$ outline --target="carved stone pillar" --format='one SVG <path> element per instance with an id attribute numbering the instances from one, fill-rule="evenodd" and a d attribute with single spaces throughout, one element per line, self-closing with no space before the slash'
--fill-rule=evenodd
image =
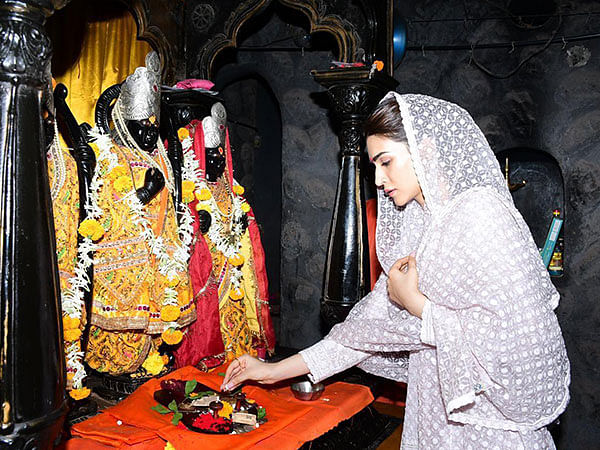
<path id="1" fill-rule="evenodd" d="M 355 303 L 365 295 L 369 286 L 368 246 L 363 189 L 363 180 L 361 176 L 361 153 L 364 147 L 363 122 L 386 92 L 395 88 L 397 82 L 391 78 L 380 73 L 372 73 L 366 68 L 347 68 L 324 71 L 312 71 L 315 80 L 327 88 L 333 112 L 340 124 L 339 136 L 342 158 L 326 259 L 324 289 L 321 307 L 321 315 L 329 327 L 344 320 L 346 316 Z"/>
<path id="2" fill-rule="evenodd" d="M 53 222 L 42 126 L 41 97 L 44 75 L 51 56 L 51 43 L 43 28 L 46 17 L 52 13 L 56 4 L 48 0 L 0 0 L 0 136 L 0 320 L 0 448 L 39 449 L 50 448 L 58 435 L 66 409 L 59 289 Z"/>

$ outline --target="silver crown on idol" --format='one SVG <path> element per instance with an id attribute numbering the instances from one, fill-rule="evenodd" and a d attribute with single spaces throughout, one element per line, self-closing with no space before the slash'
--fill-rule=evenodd
<path id="1" fill-rule="evenodd" d="M 155 51 L 151 51 L 146 55 L 145 62 L 145 67 L 140 67 L 136 68 L 135 72 L 128 77 L 122 85 L 119 100 L 120 108 L 123 118 L 127 120 L 144 120 L 152 117 L 157 118 L 160 109 L 161 77 L 161 69 L 159 56 Z"/>

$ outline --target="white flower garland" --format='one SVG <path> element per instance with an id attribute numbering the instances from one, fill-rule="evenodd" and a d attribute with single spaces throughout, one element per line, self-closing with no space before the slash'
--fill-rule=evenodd
<path id="1" fill-rule="evenodd" d="M 182 245 L 176 247 L 172 257 L 168 255 L 162 237 L 154 235 L 145 213 L 144 206 L 138 199 L 134 188 L 122 198 L 130 208 L 134 223 L 139 225 L 142 229 L 142 235 L 146 240 L 151 251 L 157 258 L 159 265 L 158 269 L 160 273 L 170 279 L 179 271 L 186 272 L 193 238 L 193 216 L 187 207 L 182 204 L 178 205 L 177 212 L 181 218 L 178 230 Z M 87 272 L 93 261 L 89 255 L 97 250 L 98 246 L 89 237 L 83 237 L 78 247 L 78 257 L 74 271 L 75 275 L 68 280 L 69 287 L 62 294 L 62 303 L 63 311 L 68 315 L 81 321 L 84 304 L 84 291 L 90 291 L 90 282 Z M 107 174 L 119 165 L 117 156 L 112 150 L 113 143 L 111 137 L 100 132 L 96 127 L 90 131 L 91 140 L 98 146 L 97 164 L 87 194 L 87 200 L 84 206 L 88 219 L 98 220 L 104 214 L 98 204 L 98 194 L 103 184 L 102 175 Z M 87 375 L 83 363 L 84 354 L 78 346 L 78 342 L 74 341 L 65 349 L 67 369 L 74 374 L 72 385 L 75 390 L 83 387 L 83 381 Z M 177 305 L 177 291 L 167 286 L 164 292 L 163 305 Z M 175 322 L 168 322 L 169 327 L 177 328 L 179 325 Z"/>
<path id="2" fill-rule="evenodd" d="M 232 185 L 232 191 L 231 195 L 232 203 L 232 210 L 231 215 L 226 215 L 220 212 L 216 201 L 213 196 L 206 200 L 198 200 L 199 205 L 208 207 L 211 212 L 211 224 L 206 235 L 215 246 L 225 257 L 230 258 L 240 254 L 241 246 L 241 237 L 243 233 L 243 228 L 240 220 L 244 214 L 242 206 L 245 202 L 242 196 L 235 193 Z M 210 191 L 209 187 L 206 181 L 204 173 L 200 167 L 192 147 L 193 140 L 189 137 L 187 137 L 181 141 L 183 153 L 183 157 L 182 178 L 193 182 L 198 193 L 205 189 Z M 234 289 L 240 289 L 243 277 L 241 266 L 231 266 L 231 284 Z M 230 240 L 230 235 L 225 233 L 225 221 L 230 219 L 232 224 L 231 233 L 235 238 Z M 239 185 L 237 184 L 234 179 L 234 185 Z"/>
<path id="3" fill-rule="evenodd" d="M 90 282 L 87 272 L 93 261 L 89 255 L 97 249 L 97 245 L 88 237 L 82 237 L 77 252 L 78 256 L 74 271 L 75 275 L 68 280 L 69 287 L 62 294 L 62 309 L 68 316 L 76 318 L 81 322 L 84 303 L 84 291 L 90 291 Z M 97 155 L 97 164 L 87 194 L 87 200 L 84 206 L 88 219 L 99 219 L 103 213 L 97 203 L 98 193 L 104 182 L 100 177 L 98 168 L 101 162 L 106 162 L 111 171 L 118 163 L 117 157 L 110 152 L 102 151 Z M 72 382 L 73 389 L 82 389 L 83 381 L 87 375 L 83 363 L 84 354 L 79 345 L 79 341 L 74 341 L 65 348 L 67 369 L 74 374 Z M 101 134 L 95 127 L 89 132 L 101 149 L 106 146 L 106 141 L 110 142 L 110 138 Z"/>

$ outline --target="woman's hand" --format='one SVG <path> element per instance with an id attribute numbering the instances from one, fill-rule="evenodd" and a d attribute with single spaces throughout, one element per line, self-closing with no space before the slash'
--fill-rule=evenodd
<path id="1" fill-rule="evenodd" d="M 221 390 L 230 391 L 234 389 L 244 381 L 251 380 L 261 383 L 272 383 L 277 381 L 274 377 L 274 364 L 264 363 L 246 353 L 231 362 L 227 369 L 221 388 Z"/>
<path id="2" fill-rule="evenodd" d="M 418 276 L 416 266 L 416 261 L 413 255 L 409 255 L 396 261 L 389 270 L 388 287 L 388 294 L 391 300 L 404 308 L 411 314 L 421 318 L 422 311 L 425 303 L 426 297 L 418 290 Z"/>
<path id="3" fill-rule="evenodd" d="M 257 381 L 258 383 L 271 384 L 286 379 L 291 378 L 309 373 L 308 367 L 300 354 L 296 354 L 276 363 L 264 363 L 246 353 L 232 361 L 227 370 L 221 388 L 224 391 L 230 391 L 234 389 L 243 382 L 249 380 Z"/>

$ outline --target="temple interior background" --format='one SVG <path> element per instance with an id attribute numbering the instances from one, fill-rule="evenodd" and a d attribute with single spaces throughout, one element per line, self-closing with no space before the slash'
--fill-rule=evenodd
<path id="1" fill-rule="evenodd" d="M 310 71 L 329 69 L 333 60 L 340 60 L 339 39 L 323 26 L 329 13 L 341 20 L 354 33 L 367 27 L 361 1 L 243 1 L 189 0 L 185 1 L 135 0 L 92 2 L 73 0 L 50 17 L 45 25 L 53 45 L 52 75 L 70 89 L 67 101 L 78 121 L 93 124 L 93 106 L 106 87 L 121 81 L 143 62 L 147 51 L 157 49 L 165 66 L 163 84 L 171 85 L 182 79 L 210 77 L 224 101 L 228 116 L 235 178 L 245 189 L 261 233 L 269 285 L 269 301 L 279 347 L 300 350 L 318 341 L 328 331 L 321 314 L 327 256 L 341 163 L 340 126 L 323 88 Z M 503 168 L 508 157 L 511 181 L 528 180 L 525 186 L 513 192 L 514 201 L 526 219 L 540 248 L 543 244 L 553 209 L 560 208 L 564 218 L 564 275 L 552 279 L 562 297 L 557 312 L 571 364 L 571 401 L 552 431 L 559 449 L 600 449 L 600 305 L 597 298 L 600 285 L 600 151 L 600 1 L 428 0 L 390 2 L 390 27 L 405 34 L 399 54 L 385 60 L 385 71 L 397 81 L 397 92 L 426 94 L 455 102 L 469 111 L 488 139 Z M 374 197 L 373 170 L 363 161 L 363 201 Z M 232 41 L 205 66 L 205 50 L 224 35 Z M 520 270 L 516 267 L 505 267 L 507 272 Z"/>

